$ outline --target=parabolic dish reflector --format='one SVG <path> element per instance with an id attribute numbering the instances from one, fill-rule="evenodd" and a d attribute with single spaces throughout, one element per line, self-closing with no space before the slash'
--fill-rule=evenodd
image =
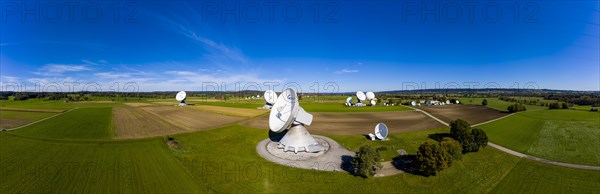
<path id="1" fill-rule="evenodd" d="M 177 101 L 181 101 L 185 100 L 186 96 L 186 92 L 185 91 L 181 91 L 176 94 L 176 99 Z"/>
<path id="2" fill-rule="evenodd" d="M 269 121 L 269 125 L 270 129 L 274 132 L 280 132 L 290 127 L 298 113 L 299 109 L 298 108 L 297 94 L 293 90 L 288 88 L 281 93 L 275 102 L 270 112 Z"/>
<path id="3" fill-rule="evenodd" d="M 365 92 L 364 94 L 362 91 L 357 91 L 356 95 L 357 97 L 360 101 L 364 101 L 366 98 Z"/>
<path id="4" fill-rule="evenodd" d="M 276 103 L 275 102 L 277 99 L 277 94 L 272 90 L 269 90 L 265 91 L 265 92 L 263 96 L 266 102 L 272 105 Z"/>
<path id="5" fill-rule="evenodd" d="M 347 103 L 352 103 L 352 97 L 348 97 L 346 100 Z"/>
<path id="6" fill-rule="evenodd" d="M 374 133 L 375 131 L 375 136 L 379 139 L 383 140 L 383 139 L 387 138 L 388 133 L 388 129 L 386 125 L 383 123 L 379 123 L 375 126 Z"/>
<path id="7" fill-rule="evenodd" d="M 369 102 L 373 105 L 376 105 L 377 101 L 373 99 Z"/>
<path id="8" fill-rule="evenodd" d="M 370 100 L 374 99 L 375 98 L 375 94 L 372 92 L 367 92 L 366 94 L 366 98 Z"/>

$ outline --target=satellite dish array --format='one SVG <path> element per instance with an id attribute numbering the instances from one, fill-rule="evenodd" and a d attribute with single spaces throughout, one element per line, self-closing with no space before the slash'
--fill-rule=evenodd
<path id="1" fill-rule="evenodd" d="M 368 100 L 370 101 L 371 106 L 375 106 L 377 103 L 377 99 L 375 98 L 375 94 L 372 92 L 367 92 L 365 95 L 365 93 L 361 91 L 357 91 L 356 94 L 356 96 L 358 100 L 356 104 L 352 104 L 352 97 L 347 97 L 345 105 L 348 106 L 356 106 L 360 107 L 363 106 L 367 106 L 367 105 L 362 103 L 363 101 Z"/>
<path id="2" fill-rule="evenodd" d="M 287 129 L 288 131 L 279 142 L 278 148 L 284 150 L 284 152 L 291 151 L 295 153 L 301 152 L 314 153 L 320 152 L 321 148 L 316 141 L 310 134 L 304 126 L 312 123 L 313 116 L 305 111 L 302 107 L 299 106 L 298 97 L 296 93 L 293 89 L 288 88 L 282 92 L 272 106 L 269 117 L 269 126 L 271 131 L 278 133 L 280 133 Z"/>

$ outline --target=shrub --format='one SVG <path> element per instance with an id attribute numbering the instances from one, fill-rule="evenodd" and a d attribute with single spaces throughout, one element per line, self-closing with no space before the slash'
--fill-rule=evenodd
<path id="1" fill-rule="evenodd" d="M 421 144 L 417 152 L 416 157 L 415 163 L 420 172 L 427 176 L 436 174 L 436 172 L 440 171 L 448 167 L 449 161 L 448 163 L 448 158 L 447 153 L 443 150 L 441 148 L 438 144 L 434 144 L 427 142 L 423 143 L 425 144 Z"/>
<path id="2" fill-rule="evenodd" d="M 522 111 L 526 111 L 526 107 L 524 105 L 517 103 L 512 105 L 511 105 L 507 108 L 508 112 L 513 113 Z"/>
<path id="3" fill-rule="evenodd" d="M 561 108 L 564 109 L 568 109 L 569 108 L 567 103 L 562 103 Z"/>
<path id="4" fill-rule="evenodd" d="M 487 99 L 483 99 L 482 104 L 483 106 L 487 106 L 488 102 Z"/>
<path id="5" fill-rule="evenodd" d="M 379 152 L 375 149 L 374 149 L 369 145 L 362 145 L 359 149 L 351 162 L 354 168 L 354 174 L 362 177 L 367 178 L 372 176 L 376 173 L 378 169 L 382 168 L 382 166 L 379 162 L 380 158 L 381 158 Z"/>

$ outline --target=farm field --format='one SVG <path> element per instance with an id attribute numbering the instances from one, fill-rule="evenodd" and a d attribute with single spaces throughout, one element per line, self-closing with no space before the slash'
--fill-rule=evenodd
<path id="1" fill-rule="evenodd" d="M 117 107 L 113 109 L 112 119 L 114 128 L 114 134 L 116 139 L 137 138 L 148 137 L 165 135 L 184 132 L 185 130 L 174 125 L 155 115 L 150 113 L 143 109 L 138 107 Z"/>
<path id="2" fill-rule="evenodd" d="M 461 104 L 467 104 L 480 105 L 483 100 L 483 99 L 487 99 L 488 103 L 488 107 L 496 109 L 502 111 L 507 111 L 507 107 L 513 104 L 512 102 L 504 101 L 497 98 L 460 98 Z M 526 107 L 527 111 L 536 110 L 548 109 L 548 107 L 534 105 L 530 105 L 524 104 L 525 108 Z"/>
<path id="3" fill-rule="evenodd" d="M 551 183 L 555 187 L 566 187 L 573 188 L 572 192 L 577 193 L 594 191 L 600 189 L 600 185 L 596 184 L 600 179 L 599 171 L 586 171 L 567 169 L 562 169 L 573 179 L 562 182 L 549 181 L 544 179 L 555 180 L 560 180 L 562 175 L 553 172 L 556 167 L 544 164 L 520 163 L 521 159 L 504 153 L 489 147 L 483 148 L 480 152 L 465 155 L 462 161 L 433 177 L 426 177 L 405 173 L 399 175 L 381 178 L 367 179 L 352 176 L 345 172 L 327 172 L 306 170 L 287 167 L 268 162 L 260 157 L 254 150 L 255 144 L 266 137 L 266 131 L 234 125 L 229 127 L 174 136 L 182 145 L 182 150 L 173 154 L 193 176 L 204 183 L 212 191 L 222 193 L 228 193 L 242 190 L 247 193 L 260 192 L 275 192 L 295 187 L 303 187 L 303 192 L 344 193 L 391 193 L 406 192 L 411 193 L 434 192 L 462 192 L 485 193 L 491 192 L 499 183 L 503 182 L 506 175 L 522 172 L 513 172 L 516 165 L 528 172 L 536 172 L 536 177 L 513 175 L 509 181 L 520 181 L 524 183 L 533 182 L 528 186 L 541 188 Z M 404 139 L 408 142 L 420 142 L 428 137 L 426 131 L 405 133 Z M 418 144 L 397 144 L 413 154 L 410 150 L 416 150 Z M 344 140 L 335 139 L 345 144 Z M 578 180 L 586 180 L 581 182 L 573 183 Z M 210 145 L 229 145 L 227 146 L 212 146 Z M 228 142 L 236 142 L 236 144 L 228 144 Z M 435 132 L 444 131 L 440 129 Z M 419 133 L 420 135 L 409 133 Z"/>
<path id="4" fill-rule="evenodd" d="M 577 164 L 600 165 L 600 147 L 596 146 L 600 139 L 600 114 L 595 112 L 576 110 L 540 110 L 542 111 L 523 112 L 503 119 L 498 121 L 479 126 L 487 132 L 490 141 L 516 151 L 551 160 Z"/>
<path id="5" fill-rule="evenodd" d="M 75 133 L 82 127 L 78 125 L 68 125 L 55 128 L 81 141 L 44 140 L 22 136 L 21 130 L 0 133 L 0 162 L 2 174 L 6 177 L 0 187 L 3 192 L 68 192 L 79 193 L 87 191 L 144 193 L 211 192 L 230 193 L 242 190 L 246 192 L 275 192 L 294 187 L 303 187 L 306 192 L 468 192 L 482 193 L 509 191 L 529 191 L 528 188 L 540 188 L 531 192 L 545 192 L 544 188 L 549 185 L 562 188 L 572 188 L 575 193 L 595 191 L 599 189 L 600 175 L 598 171 L 587 171 L 561 168 L 558 174 L 555 166 L 528 162 L 489 147 L 484 148 L 479 152 L 465 155 L 463 160 L 433 177 L 425 177 L 407 173 L 383 178 L 367 179 L 352 176 L 345 172 L 327 172 L 298 169 L 279 165 L 266 161 L 255 152 L 256 143 L 266 138 L 268 134 L 266 130 L 234 125 L 210 130 L 174 135 L 178 148 L 169 148 L 161 137 L 139 140 L 120 140 L 116 141 L 104 138 L 90 138 L 88 143 L 83 139 L 91 136 Z M 419 144 L 425 141 L 435 141 L 431 134 L 448 132 L 447 128 L 434 129 L 391 134 L 388 141 L 377 142 L 369 141 L 362 135 L 330 136 L 348 149 L 355 150 L 362 144 L 369 144 L 388 147 L 383 156 L 386 160 L 394 157 L 396 149 L 404 149 L 410 154 L 414 154 Z M 91 109 L 100 112 L 111 109 L 107 108 L 98 109 L 86 108 L 74 110 L 49 120 L 53 123 L 58 123 L 68 117 L 84 114 Z M 520 186 L 513 190 L 505 184 L 518 183 L 527 187 Z M 562 180 L 563 174 L 567 174 L 570 180 Z M 175 108 L 179 107 L 143 107 L 148 108 Z M 86 117 L 95 120 L 103 117 Z M 30 176 L 31 172 L 36 172 L 36 176 Z M 396 113 L 417 112 L 405 111 Z M 105 139 L 100 141 L 92 139 Z M 537 175 L 532 177 L 527 174 Z"/>
<path id="6" fill-rule="evenodd" d="M 186 107 L 164 106 L 152 106 L 148 107 L 139 107 L 148 112 L 166 121 L 187 131 L 204 130 L 217 127 L 224 125 L 229 124 L 243 120 L 244 118 L 205 112 L 191 109 Z"/>
<path id="7" fill-rule="evenodd" d="M 193 106 L 185 107 L 193 109 L 207 112 L 220 114 L 233 116 L 244 117 L 255 117 L 269 112 L 269 110 L 261 109 L 236 108 L 232 107 L 215 106 L 207 105 L 197 105 Z"/>
<path id="8" fill-rule="evenodd" d="M 498 110 L 478 105 L 445 105 L 443 106 L 423 106 L 419 107 L 419 108 L 448 123 L 457 119 L 461 119 L 466 121 L 472 124 L 476 124 L 495 119 L 509 114 L 505 113 Z"/>
<path id="9" fill-rule="evenodd" d="M 0 187 L 0 192 L 5 193 L 88 193 L 188 193 L 205 191 L 203 185 L 192 178 L 189 174 L 172 156 L 171 151 L 167 148 L 162 140 L 156 139 L 148 141 L 112 142 L 108 141 L 100 143 L 94 141 L 90 142 L 77 142 L 30 139 L 2 133 L 0 137 L 0 173 L 2 177 Z"/>
<path id="10" fill-rule="evenodd" d="M 28 99 L 28 100 L 21 101 L 1 100 L 0 103 L 0 108 L 6 108 L 29 109 L 36 109 L 57 110 L 59 111 L 66 110 L 77 107 L 82 108 L 91 108 L 112 107 L 123 106 L 123 103 L 113 102 L 101 102 L 99 103 L 95 101 L 70 102 L 66 102 L 55 100 Z"/>
<path id="11" fill-rule="evenodd" d="M 111 108 L 78 108 L 80 109 L 75 109 L 50 119 L 13 131 L 7 132 L 24 136 L 46 139 L 59 139 L 82 140 L 89 140 L 110 139 L 112 136 L 111 131 Z"/>
<path id="12" fill-rule="evenodd" d="M 312 113 L 314 118 L 313 123 L 309 126 L 307 126 L 311 134 L 336 135 L 359 135 L 372 133 L 376 124 L 380 122 L 385 122 L 391 133 L 395 133 L 422 130 L 442 127 L 443 125 L 422 113 L 415 111 L 402 111 L 398 112 L 387 112 L 357 113 Z M 268 129 L 268 115 L 244 122 L 241 124 L 251 127 L 264 129 Z"/>
<path id="13" fill-rule="evenodd" d="M 56 114 L 58 113 L 50 112 L 38 112 L 26 111 L 4 110 L 0 110 L 0 129 L 7 129 L 16 127 L 24 125 L 41 119 L 49 117 Z"/>
<path id="14" fill-rule="evenodd" d="M 344 100 L 336 102 L 329 102 L 325 103 L 321 102 L 300 102 L 302 107 L 309 112 L 379 112 L 402 111 L 407 111 L 412 109 L 402 106 L 383 106 L 382 103 L 372 107 L 371 106 L 363 107 L 348 107 L 344 106 Z"/>

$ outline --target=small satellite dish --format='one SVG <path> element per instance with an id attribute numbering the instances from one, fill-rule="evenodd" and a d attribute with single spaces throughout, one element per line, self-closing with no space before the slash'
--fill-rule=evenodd
<path id="1" fill-rule="evenodd" d="M 366 94 L 366 98 L 370 100 L 373 100 L 375 98 L 375 94 L 372 92 L 367 92 Z"/>
<path id="2" fill-rule="evenodd" d="M 412 106 L 416 106 L 417 104 L 417 102 L 416 101 L 412 101 L 411 104 Z"/>
<path id="3" fill-rule="evenodd" d="M 378 139 L 383 140 L 387 138 L 388 132 L 388 127 L 383 123 L 378 123 L 375 127 L 374 129 L 375 135 Z"/>
<path id="4" fill-rule="evenodd" d="M 352 97 L 348 97 L 346 100 L 346 101 L 345 105 L 348 106 L 352 106 Z"/>
<path id="5" fill-rule="evenodd" d="M 370 100 L 371 105 L 374 105 L 372 106 L 376 105 L 377 101 L 375 99 L 371 99 L 373 100 Z"/>
<path id="6" fill-rule="evenodd" d="M 366 100 L 366 96 L 365 93 L 362 92 L 362 91 L 358 91 L 357 90 L 356 95 L 359 101 L 359 103 L 362 101 Z"/>
<path id="7" fill-rule="evenodd" d="M 277 98 L 277 94 L 272 90 L 269 90 L 265 91 L 265 92 L 263 96 L 265 100 L 268 104 L 273 105 L 275 102 Z"/>
<path id="8" fill-rule="evenodd" d="M 313 116 L 305 111 L 302 107 L 299 106 L 298 97 L 295 91 L 288 88 L 281 93 L 275 102 L 270 112 L 269 119 L 269 126 L 271 131 L 279 133 L 287 129 L 289 129 L 287 133 L 280 139 L 278 147 L 286 151 L 315 153 L 321 151 L 321 148 L 316 141 L 308 132 L 304 125 L 310 125 L 312 122 Z"/>
<path id="9" fill-rule="evenodd" d="M 176 100 L 180 102 L 179 106 L 185 106 L 187 105 L 185 101 L 186 99 L 186 93 L 185 91 L 181 91 L 177 93 L 176 96 Z"/>
<path id="10" fill-rule="evenodd" d="M 460 104 L 460 101 L 458 100 L 456 100 L 456 104 Z"/>

